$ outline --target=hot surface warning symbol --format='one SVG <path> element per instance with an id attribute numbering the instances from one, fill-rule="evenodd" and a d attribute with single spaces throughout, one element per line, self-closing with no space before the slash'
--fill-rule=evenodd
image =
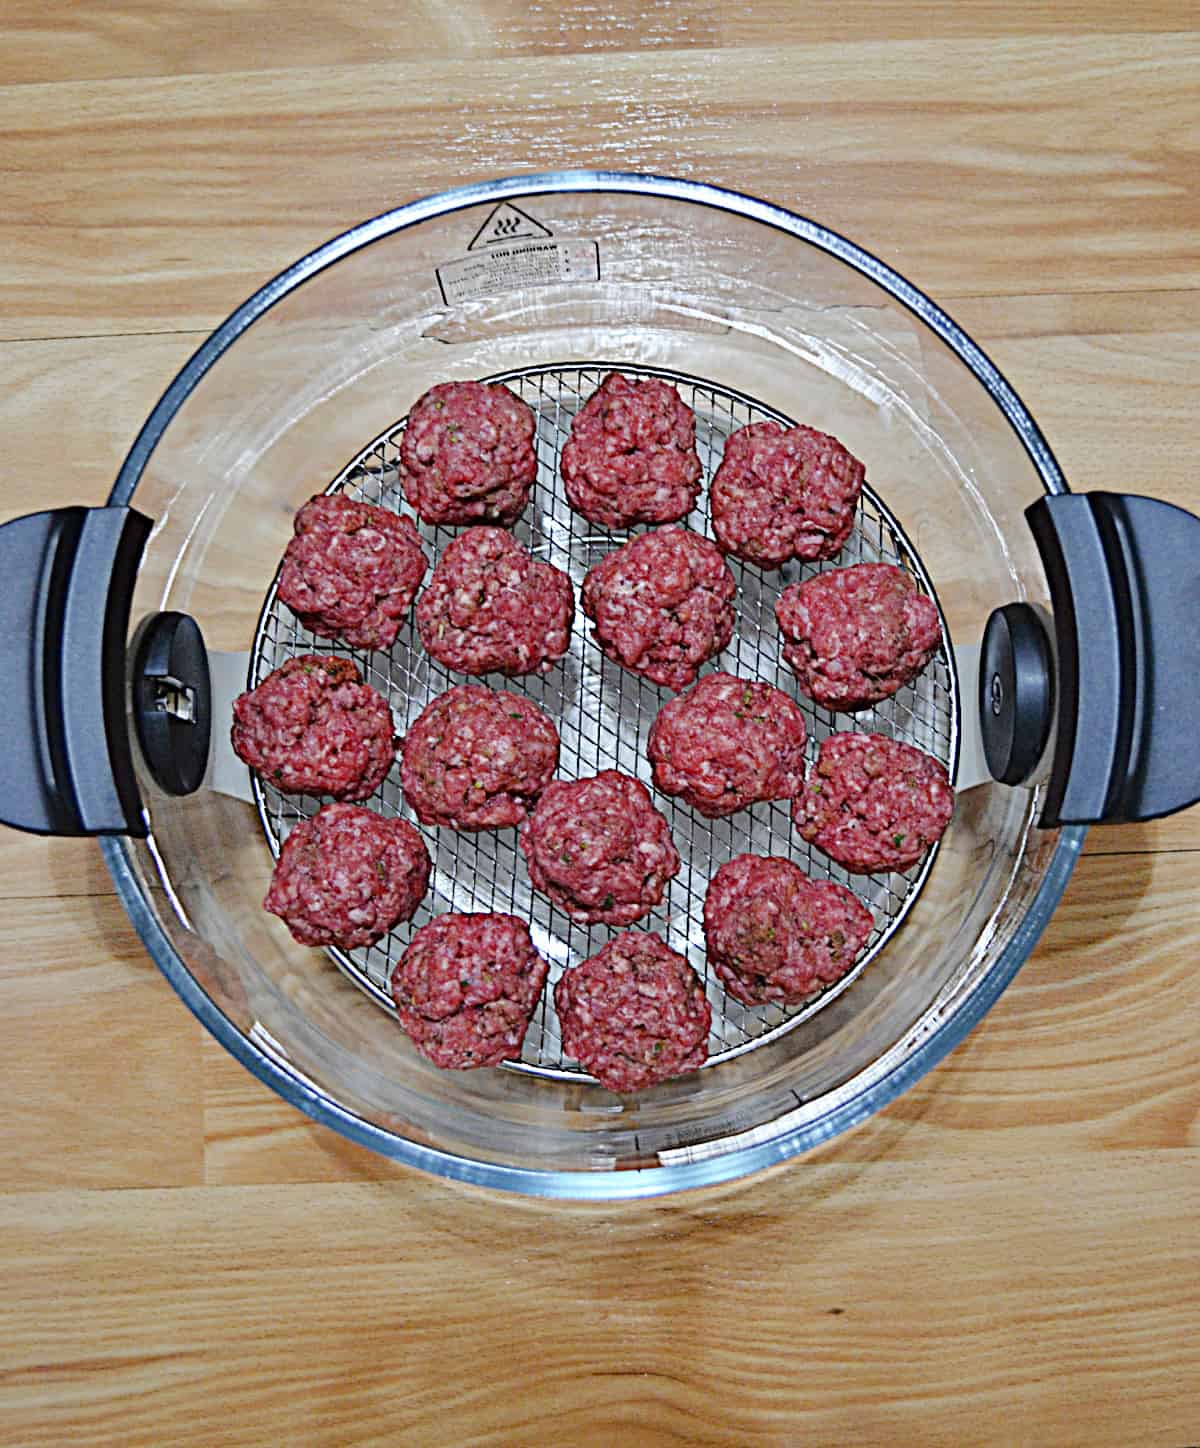
<path id="1" fill-rule="evenodd" d="M 516 240 L 550 238 L 554 233 L 510 203 L 499 203 L 492 211 L 469 245 L 468 251 Z"/>

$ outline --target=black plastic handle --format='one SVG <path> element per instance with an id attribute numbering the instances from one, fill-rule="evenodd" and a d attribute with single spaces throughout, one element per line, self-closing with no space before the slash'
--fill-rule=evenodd
<path id="1" fill-rule="evenodd" d="M 1020 745 L 1046 739 L 1052 698 L 1056 730 L 1041 825 L 1145 820 L 1180 810 L 1200 799 L 1200 748 L 1196 747 L 1200 704 L 1200 518 L 1161 500 L 1100 492 L 1042 498 L 1026 514 L 1045 567 L 1053 606 L 1055 657 L 1052 667 L 1049 649 L 1027 648 L 1013 671 L 1013 639 L 1033 628 L 1036 614 L 1023 604 L 993 613 L 984 640 L 980 709 L 989 762 L 995 777 L 1014 784 L 1012 760 L 1020 753 L 1027 778 L 1038 750 Z M 1054 668 L 1045 686 L 1031 675 Z"/>
<path id="2" fill-rule="evenodd" d="M 127 677 L 127 639 L 134 582 L 152 521 L 129 507 L 74 507 L 23 516 L 0 527 L 0 675 L 6 687 L 0 717 L 0 822 L 37 833 L 73 836 L 122 834 L 145 837 L 149 829 L 134 769 L 130 729 L 131 713 L 149 773 L 168 794 L 181 795 L 197 790 L 205 774 L 211 735 L 211 687 L 206 652 L 199 628 L 187 614 L 155 612 L 139 628 Z"/>
<path id="3" fill-rule="evenodd" d="M 133 509 L 73 507 L 21 517 L 0 527 L 0 677 L 4 679 L 3 746 L 0 750 L 0 819 L 31 832 L 61 835 L 126 834 L 145 836 L 148 831 L 134 772 L 125 705 L 126 641 L 134 578 L 152 523 Z"/>

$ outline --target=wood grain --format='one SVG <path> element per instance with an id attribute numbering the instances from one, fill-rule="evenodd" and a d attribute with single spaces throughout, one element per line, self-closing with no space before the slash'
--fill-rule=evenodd
<path id="1" fill-rule="evenodd" d="M 5 440 L 4 488 L 0 492 L 0 521 L 38 507 L 103 502 L 141 425 L 178 370 L 203 339 L 203 332 L 98 339 L 88 338 L 0 344 L 0 434 Z"/>
<path id="2" fill-rule="evenodd" d="M 427 1179 L 345 1142 L 280 1102 L 203 1034 L 140 948 L 93 844 L 0 834 L 0 1049 L 5 1082 L 0 1164 L 0 1438 L 5 1443 L 797 1444 L 1189 1444 L 1200 1422 L 1198 983 L 1200 810 L 1162 822 L 1097 831 L 1039 948 L 971 1039 L 887 1111 L 805 1159 L 737 1187 L 649 1204 L 599 1209 L 494 1198 Z M 1029 403 L 1076 487 L 1142 490 L 1200 510 L 1193 401 L 1200 360 L 1200 105 L 1194 7 L 1078 0 L 1058 6 L 889 0 L 867 7 L 584 0 L 568 9 L 539 0 L 428 0 L 367 8 L 344 1 L 8 0 L 0 25 L 0 519 L 40 506 L 101 500 L 139 423 L 196 342 L 252 288 L 340 228 L 410 196 L 495 173 L 589 164 L 697 175 L 770 197 L 849 232 L 932 292 L 983 344 Z"/>
<path id="3" fill-rule="evenodd" d="M 1199 42 L 1190 34 L 901 41 L 806 47 L 782 36 L 729 62 L 728 52 L 694 50 L 543 56 L 533 70 L 525 57 L 396 62 L 95 82 L 78 105 L 64 107 L 60 84 L 0 89 L 0 132 L 6 157 L 6 209 L 0 213 L 0 337 L 17 338 L 210 327 L 284 264 L 348 225 L 451 182 L 573 165 L 677 173 L 767 195 L 857 238 L 937 296 L 1024 291 L 1074 292 L 1109 287 L 1115 273 L 1127 288 L 1193 288 L 1200 282 L 1200 197 L 1192 183 L 1200 161 L 1193 125 Z M 797 84 L 815 66 L 818 84 Z"/>
<path id="4" fill-rule="evenodd" d="M 99 0 L 82 0 L 62 9 L 24 0 L 11 0 L 5 11 L 5 44 L 0 54 L 0 85 L 226 73 L 233 57 L 238 70 L 271 70 L 398 61 L 500 56 L 535 57 L 557 54 L 746 46 L 776 43 L 784 35 L 792 45 L 822 46 L 837 42 L 1052 35 L 1166 33 L 1192 29 L 1190 6 L 1161 0 L 1137 6 L 1110 0 L 1033 8 L 989 0 L 950 5 L 909 0 L 879 0 L 869 7 L 799 7 L 786 0 L 763 0 L 738 10 L 706 0 L 582 0 L 568 8 L 537 0 L 516 7 L 505 0 L 459 0 L 366 10 L 354 0 L 241 0 L 194 0 L 184 9 L 165 0 L 129 0 L 117 7 Z"/>
<path id="5" fill-rule="evenodd" d="M 199 1074 L 200 1028 L 165 987 L 115 898 L 63 894 L 38 900 L 0 901 L 0 937 L 7 947 L 0 968 L 0 994 L 4 1003 L 4 1129 L 0 1133 L 0 1177 L 8 1194 L 56 1186 L 84 1189 L 195 1184 L 203 1180 L 203 1101 L 184 1084 Z"/>
<path id="6" fill-rule="evenodd" d="M 1192 1423 L 1180 1384 L 1200 1367 L 1189 1241 L 1196 1206 L 1193 1162 L 1178 1153 L 1127 1152 L 1072 1165 L 1069 1189 L 1049 1194 L 1036 1157 L 1005 1173 L 1002 1191 L 986 1169 L 944 1177 L 911 1163 L 813 1163 L 729 1193 L 613 1212 L 502 1201 L 433 1184 L 391 1183 L 49 1194 L 0 1201 L 0 1250 L 8 1307 L 38 1321 L 35 1335 L 2 1338 L 11 1424 L 39 1424 L 23 1443 L 154 1441 L 168 1423 L 172 1443 L 251 1442 L 526 1443 L 551 1432 L 560 1443 L 833 1443 L 858 1442 L 1046 1442 L 1046 1424 L 1088 1425 L 1087 1443 L 1186 1442 Z M 1116 1242 L 1139 1244 L 1136 1272 L 1096 1269 Z M 1139 1200 L 1117 1186 L 1125 1173 L 1148 1187 Z M 969 1271 L 969 1294 L 946 1289 Z"/>
<path id="7" fill-rule="evenodd" d="M 271 70 L 449 58 L 540 57 L 548 54 L 709 46 L 721 40 L 727 22 L 713 0 L 586 0 L 567 9 L 537 0 L 517 7 L 503 0 L 459 0 L 367 9 L 351 0 L 281 1 L 194 0 L 183 10 L 165 0 L 144 0 L 115 7 L 95 0 L 73 5 L 66 17 L 22 0 L 6 12 L 8 36 L 0 67 L 0 84 L 226 73 L 232 56 L 238 70 Z M 1135 29 L 1169 29 L 1165 9 L 1153 10 Z"/>

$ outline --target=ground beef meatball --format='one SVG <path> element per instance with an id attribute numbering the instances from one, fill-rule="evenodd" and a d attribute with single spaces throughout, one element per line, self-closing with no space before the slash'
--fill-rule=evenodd
<path id="1" fill-rule="evenodd" d="M 805 426 L 784 427 L 773 420 L 745 425 L 729 436 L 710 491 L 712 525 L 722 550 L 765 568 L 777 568 L 792 559 L 811 561 L 835 557 L 849 538 L 865 469 L 835 438 Z"/>
<path id="2" fill-rule="evenodd" d="M 384 817 L 361 805 L 336 803 L 324 805 L 315 816 L 295 824 L 284 844 L 263 907 L 284 920 L 297 942 L 312 946 L 334 945 L 349 949 L 372 945 L 397 924 L 411 918 L 426 893 L 432 863 L 419 832 L 405 820 Z"/>
<path id="3" fill-rule="evenodd" d="M 233 707 L 232 746 L 238 757 L 283 792 L 319 795 L 354 801 L 367 799 L 380 785 L 394 761 L 396 749 L 394 722 L 386 700 L 365 682 L 351 660 L 324 655 L 303 655 L 292 658 L 268 675 L 256 688 L 237 697 Z"/>
<path id="4" fill-rule="evenodd" d="M 848 888 L 833 882 L 811 880 L 797 865 L 784 858 L 741 854 L 720 867 L 710 882 L 704 904 L 704 923 L 709 961 L 731 995 L 749 1006 L 775 1002 L 788 1006 L 796 1006 L 844 977 L 863 950 L 873 927 L 873 917 Z"/>
<path id="5" fill-rule="evenodd" d="M 818 760 L 806 786 L 793 802 L 793 818 L 802 836 L 850 872 L 863 874 L 904 870 L 916 863 L 945 830 L 954 811 L 954 792 L 943 764 L 912 745 L 875 734 L 837 733 L 821 744 Z"/>
<path id="6" fill-rule="evenodd" d="M 727 646 L 733 634 L 735 581 L 719 549 L 710 540 L 679 526 L 642 534 L 607 555 L 589 570 L 582 587 L 582 609 L 594 623 L 593 636 L 606 655 L 652 682 L 679 691 L 695 680 L 699 666 Z"/>
<path id="7" fill-rule="evenodd" d="M 805 694 L 819 704 L 836 712 L 864 709 L 894 694 L 926 667 L 942 642 L 941 626 L 936 607 L 904 570 L 886 563 L 870 563 L 832 570 L 786 588 L 775 603 L 776 617 L 785 641 L 784 654 Z"/>
<path id="8" fill-rule="evenodd" d="M 657 934 L 629 930 L 614 937 L 596 954 L 563 974 L 554 990 L 564 1053 L 584 1067 L 608 1090 L 624 1093 L 640 1090 L 700 1067 L 705 1062 L 712 1014 L 701 982 L 684 957 L 668 947 Z"/>
<path id="9" fill-rule="evenodd" d="M 803 784 L 806 728 L 803 714 L 794 700 L 777 688 L 719 672 L 702 677 L 689 691 L 663 706 L 650 730 L 648 747 L 655 786 L 665 794 L 677 796 L 707 817 L 727 816 L 756 802 L 792 798 Z"/>
<path id="10" fill-rule="evenodd" d="M 514 694 L 494 691 L 482 685 L 466 684 L 445 691 L 425 708 L 402 741 L 401 779 L 404 796 L 423 824 L 445 825 L 462 830 L 494 829 L 518 825 L 525 819 L 534 800 L 551 780 L 558 764 L 559 737 L 554 724 L 532 701 Z"/>
<path id="11" fill-rule="evenodd" d="M 537 560 L 502 528 L 469 528 L 446 547 L 415 610 L 420 639 L 431 656 L 452 670 L 477 676 L 495 672 L 511 676 L 548 671 L 567 650 L 574 616 L 574 595 L 569 577 L 555 566 Z"/>
<path id="12" fill-rule="evenodd" d="M 525 509 L 536 474 L 535 417 L 528 405 L 503 385 L 469 381 L 438 384 L 427 391 L 411 409 L 400 445 L 401 482 L 406 499 L 424 521 L 431 524 L 460 524 L 484 521 L 510 526 Z"/>
<path id="13" fill-rule="evenodd" d="M 339 638 L 354 648 L 385 650 L 392 645 L 428 566 L 414 522 L 379 506 L 354 501 L 342 494 L 315 496 L 299 510 L 294 521 L 294 535 L 285 552 L 277 594 L 309 631 L 322 637 Z"/>
<path id="14" fill-rule="evenodd" d="M 571 507 L 593 523 L 608 528 L 627 528 L 636 524 L 672 522 L 684 517 L 692 508 L 700 491 L 701 467 L 695 445 L 695 417 L 670 384 L 656 379 L 632 381 L 618 372 L 611 372 L 575 417 L 560 463 L 566 494 Z"/>
<path id="15" fill-rule="evenodd" d="M 415 931 L 390 980 L 399 1023 L 422 1054 L 442 1069 L 465 1069 L 496 1065 L 519 1056 L 529 1022 L 544 985 L 549 966 L 535 951 L 527 925 L 515 916 L 503 914 L 442 914 Z"/>
<path id="16" fill-rule="evenodd" d="M 610 769 L 588 779 L 551 782 L 522 829 L 520 843 L 527 860 L 531 883 L 575 920 L 585 924 L 629 925 L 645 915 L 662 901 L 668 881 L 678 872 L 681 863 L 666 821 L 652 803 L 648 790 L 640 781 Z"/>

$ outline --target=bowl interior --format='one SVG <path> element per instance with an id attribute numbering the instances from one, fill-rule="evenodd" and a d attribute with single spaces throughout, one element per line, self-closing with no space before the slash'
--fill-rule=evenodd
<path id="1" fill-rule="evenodd" d="M 157 520 L 138 585 L 133 622 L 158 607 L 193 613 L 213 649 L 248 650 L 297 507 L 394 426 L 431 382 L 603 362 L 680 374 L 838 436 L 866 464 L 868 481 L 927 571 L 956 644 L 978 641 L 990 610 L 1019 597 L 1047 603 L 1041 571 L 1020 511 L 1043 492 L 1046 479 L 993 395 L 935 328 L 838 252 L 837 238 L 711 190 L 644 181 L 624 187 L 598 178 L 506 193 L 502 186 L 416 207 L 346 243 L 345 253 L 278 297 L 195 380 L 143 465 L 131 501 Z M 564 1173 L 596 1172 L 599 1192 L 621 1193 L 622 1167 L 675 1169 L 700 1160 L 729 1175 L 750 1146 L 778 1143 L 781 1154 L 825 1136 L 848 1102 L 868 1099 L 979 993 L 1004 950 L 1015 945 L 1055 854 L 1056 836 L 1035 829 L 1036 792 L 985 784 L 961 794 L 955 818 L 901 927 L 848 988 L 785 1033 L 760 1032 L 755 1048 L 637 1097 L 616 1097 L 568 1070 L 559 1077 L 504 1070 L 440 1073 L 418 1056 L 382 1007 L 260 909 L 273 860 L 254 808 L 207 789 L 178 801 L 145 783 L 152 840 L 114 846 L 148 916 L 221 1028 L 286 1073 L 312 1108 L 371 1128 L 373 1143 L 402 1157 L 429 1146 L 482 1181 L 493 1166 L 526 1170 L 552 1190 Z M 761 841 L 770 807 L 760 806 L 726 823 L 731 853 Z M 392 702 L 401 729 L 421 708 L 420 695 L 394 686 Z M 838 727 L 896 729 L 885 713 Z M 672 897 L 646 927 L 669 928 Z M 686 949 L 702 969 L 702 943 L 689 937 Z M 717 666 L 747 667 L 732 653 Z M 777 654 L 757 666 L 778 671 Z"/>

